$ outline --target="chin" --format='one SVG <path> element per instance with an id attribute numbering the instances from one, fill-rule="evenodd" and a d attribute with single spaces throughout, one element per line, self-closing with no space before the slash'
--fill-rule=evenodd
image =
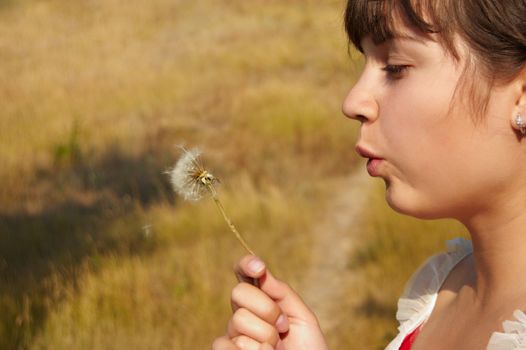
<path id="1" fill-rule="evenodd" d="M 434 207 L 431 203 L 415 193 L 411 194 L 410 191 L 401 191 L 391 184 L 386 182 L 386 188 L 385 199 L 388 205 L 395 211 L 401 214 L 421 219 L 430 220 L 440 219 L 448 216 L 438 208 Z"/>

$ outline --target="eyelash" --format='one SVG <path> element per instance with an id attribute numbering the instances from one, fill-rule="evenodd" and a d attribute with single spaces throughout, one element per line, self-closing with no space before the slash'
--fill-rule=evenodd
<path id="1" fill-rule="evenodd" d="M 386 72 L 387 72 L 387 75 L 395 78 L 399 78 L 401 75 L 409 66 L 405 65 L 387 65 L 381 69 Z"/>

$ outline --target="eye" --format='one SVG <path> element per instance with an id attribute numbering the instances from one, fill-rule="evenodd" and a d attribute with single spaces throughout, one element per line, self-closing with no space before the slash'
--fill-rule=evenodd
<path id="1" fill-rule="evenodd" d="M 387 72 L 388 77 L 396 79 L 401 78 L 403 74 L 409 67 L 408 65 L 389 65 L 389 64 L 382 68 L 383 71 Z"/>

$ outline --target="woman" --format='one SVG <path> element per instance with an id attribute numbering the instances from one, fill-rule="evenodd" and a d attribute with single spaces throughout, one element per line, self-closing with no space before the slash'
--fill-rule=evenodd
<path id="1" fill-rule="evenodd" d="M 413 276 L 399 302 L 397 315 L 400 332 L 386 349 L 521 349 L 526 346 L 526 293 L 526 128 L 524 120 L 526 115 L 526 0 L 349 0 L 345 17 L 346 29 L 351 43 L 364 54 L 366 62 L 360 77 L 344 101 L 343 111 L 346 116 L 362 124 L 356 151 L 369 160 L 367 168 L 371 176 L 380 177 L 386 184 L 386 201 L 397 212 L 424 219 L 452 218 L 462 223 L 470 233 L 471 242 L 458 239 L 449 243 L 449 251 L 430 258 Z M 315 316 L 287 284 L 274 278 L 257 257 L 246 256 L 238 263 L 238 276 L 260 278 L 260 288 L 241 282 L 232 292 L 233 316 L 228 325 L 227 335 L 214 341 L 213 349 L 327 349 Z"/>

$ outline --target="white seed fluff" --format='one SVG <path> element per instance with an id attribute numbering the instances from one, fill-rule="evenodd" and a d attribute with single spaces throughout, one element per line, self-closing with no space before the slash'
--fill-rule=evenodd
<path id="1" fill-rule="evenodd" d="M 198 159 L 200 151 L 196 149 L 193 149 L 188 151 L 185 150 L 183 154 L 172 169 L 169 172 L 171 183 L 176 193 L 181 196 L 186 200 L 197 201 L 202 198 L 207 191 L 206 186 L 196 178 L 196 174 L 200 174 L 203 170 L 199 164 Z"/>

